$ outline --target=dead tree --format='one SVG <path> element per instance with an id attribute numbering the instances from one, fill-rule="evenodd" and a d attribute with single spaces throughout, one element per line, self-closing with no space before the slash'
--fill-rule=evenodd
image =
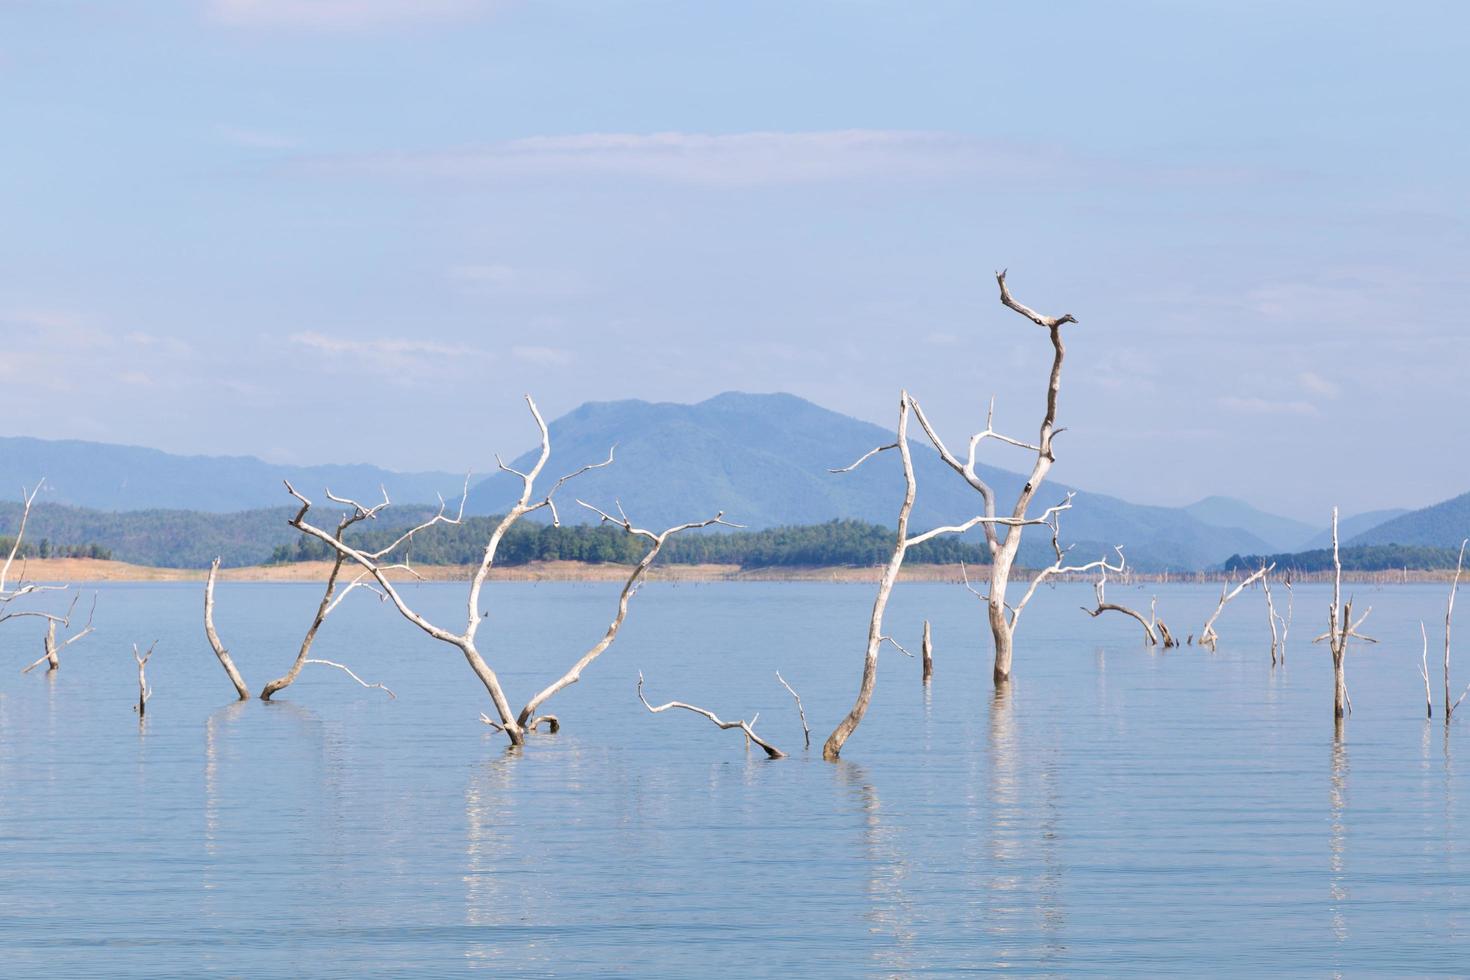
<path id="1" fill-rule="evenodd" d="M 996 524 L 1018 527 L 1024 524 L 1049 524 L 1058 512 L 1070 508 L 1070 498 L 1036 518 L 999 518 L 988 512 L 972 518 L 960 525 L 942 526 L 914 535 L 908 534 L 908 525 L 916 494 L 916 482 L 908 438 L 908 420 L 911 409 L 917 416 L 917 408 L 905 390 L 900 399 L 896 442 L 874 448 L 849 466 L 831 471 L 835 473 L 850 472 L 880 453 L 895 449 L 899 450 L 905 482 L 905 495 L 899 511 L 894 549 L 880 579 L 870 619 L 862 679 L 855 705 L 824 743 L 823 758 L 831 762 L 838 759 L 843 745 L 860 723 L 869 705 L 875 685 L 879 651 L 884 642 L 893 643 L 898 649 L 904 650 L 893 638 L 883 633 L 883 619 L 890 593 L 897 578 L 908 549 L 942 534 L 964 532 L 978 525 L 989 528 Z M 1039 575 L 1012 615 L 1017 617 L 1043 576 Z"/>
<path id="2" fill-rule="evenodd" d="M 1356 622 L 1352 618 L 1352 602 L 1351 598 L 1344 604 L 1341 599 L 1341 566 L 1338 535 L 1338 510 L 1334 506 L 1332 518 L 1332 535 L 1334 566 L 1334 587 L 1329 619 L 1329 631 L 1315 638 L 1314 642 L 1328 641 L 1332 657 L 1334 674 L 1334 717 L 1340 721 L 1351 711 L 1351 700 L 1348 694 L 1345 679 L 1345 658 L 1349 639 L 1357 638 L 1369 643 L 1376 643 L 1374 639 L 1362 635 L 1358 630 L 1371 612 L 1371 606 Z"/>
<path id="3" fill-rule="evenodd" d="M 525 731 L 536 731 L 543 722 L 553 734 L 560 730 L 560 720 L 554 715 L 536 715 L 539 708 L 550 698 L 563 689 L 579 681 L 583 671 L 611 646 L 626 618 L 631 600 L 636 594 L 646 574 L 669 537 L 684 531 L 717 525 L 739 527 L 723 520 L 723 512 L 705 521 L 680 524 L 658 533 L 635 527 L 619 504 L 617 518 L 578 499 L 578 504 L 599 515 L 601 523 L 614 523 L 627 533 L 648 541 L 651 545 L 628 576 L 620 593 L 616 615 L 602 637 L 559 678 L 533 697 L 523 708 L 516 721 Z"/>
<path id="4" fill-rule="evenodd" d="M 61 650 L 85 637 L 94 631 L 93 622 L 97 598 L 95 593 L 87 621 L 82 629 L 59 644 L 57 642 L 57 629 L 59 624 L 63 629 L 69 629 L 71 618 L 74 612 L 78 597 L 74 596 L 71 604 L 65 616 L 57 616 L 43 612 L 21 611 L 0 615 L 0 622 L 12 617 L 33 616 L 47 619 L 47 630 L 44 640 L 44 655 L 23 669 L 21 673 L 27 673 L 44 663 L 48 664 L 48 673 L 59 669 L 59 654 Z"/>
<path id="5" fill-rule="evenodd" d="M 23 541 L 30 513 L 36 497 L 44 486 L 44 478 L 31 490 L 22 489 L 22 513 L 18 528 L 10 550 L 0 570 L 0 605 L 7 604 L 19 598 L 37 592 L 62 590 L 66 586 L 45 586 L 25 582 L 25 561 L 23 557 L 19 578 L 14 588 L 10 587 L 9 578 L 15 559 L 22 549 Z"/>
<path id="6" fill-rule="evenodd" d="M 1159 640 L 1154 627 L 1154 619 L 1146 618 L 1140 613 L 1128 607 L 1108 602 L 1105 597 L 1105 586 L 1109 567 L 1104 565 L 1094 586 L 1096 602 L 1095 608 L 1081 607 L 1084 612 L 1094 618 L 1106 611 L 1114 611 L 1132 617 L 1142 626 L 1147 644 L 1151 646 L 1157 645 Z M 1119 548 L 1120 566 L 1123 566 L 1123 554 Z"/>
<path id="7" fill-rule="evenodd" d="M 1452 705 L 1450 701 L 1451 692 L 1450 677 L 1451 638 L 1453 610 L 1459 582 L 1462 574 L 1464 554 L 1470 539 L 1462 541 L 1455 574 L 1447 603 L 1444 632 L 1443 680 L 1444 688 L 1444 720 L 1447 726 L 1452 718 L 1453 713 L 1470 693 L 1470 685 Z"/>
<path id="8" fill-rule="evenodd" d="M 1036 445 L 997 434 L 993 426 L 993 399 L 985 430 L 970 437 L 967 459 L 962 463 L 945 445 L 916 402 L 913 407 L 915 415 L 942 459 L 982 496 L 986 521 L 983 526 L 990 558 L 987 606 L 995 653 L 993 679 L 998 687 L 1008 682 L 1011 672 L 1016 615 L 1008 615 L 1007 588 L 1021 542 L 1021 527 L 1035 522 L 1027 519 L 1028 508 L 1055 460 L 1052 440 L 1059 431 L 1055 426 L 1061 372 L 1065 351 L 1060 328 L 1065 324 L 1078 322 L 1070 313 L 1056 318 L 1043 315 L 1014 300 L 1008 289 L 1005 270 L 996 274 L 1001 303 L 1048 331 L 1053 350 L 1046 405 Z M 976 450 L 987 437 L 1036 454 L 1031 470 L 1012 508 L 1009 521 L 998 520 L 995 492 L 976 472 Z M 998 525 L 1007 527 L 1004 537 L 998 533 Z"/>
<path id="9" fill-rule="evenodd" d="M 214 588 L 221 559 L 217 556 L 212 562 L 204 593 L 204 623 L 206 636 L 210 645 L 235 689 L 240 701 L 248 700 L 250 696 L 248 689 L 228 650 L 223 646 L 216 631 L 213 618 L 214 602 Z"/>
<path id="10" fill-rule="evenodd" d="M 1200 634 L 1200 645 L 1209 647 L 1212 652 L 1216 649 L 1218 635 L 1214 629 L 1215 622 L 1227 604 L 1235 598 L 1246 588 L 1255 582 L 1263 579 L 1275 566 L 1273 562 L 1270 566 L 1264 565 L 1241 582 L 1232 590 L 1227 591 L 1228 583 L 1222 586 L 1222 594 L 1216 609 L 1206 622 Z"/>
<path id="11" fill-rule="evenodd" d="M 145 652 L 140 654 L 137 644 L 133 643 L 133 652 L 138 670 L 139 696 L 135 709 L 141 720 L 144 716 L 146 708 L 146 703 L 151 697 L 152 691 L 147 685 L 145 673 L 146 665 L 156 646 L 156 640 Z"/>
<path id="12" fill-rule="evenodd" d="M 505 535 L 520 518 L 544 508 L 549 511 L 554 526 L 560 526 L 554 495 L 563 485 L 586 472 L 612 464 L 612 454 L 603 462 L 588 464 L 560 478 L 545 494 L 539 495 L 534 487 L 551 454 L 549 431 L 533 400 L 528 395 L 525 400 L 540 434 L 540 453 L 529 472 L 516 471 L 497 458 L 498 468 L 519 478 L 523 487 L 516 502 L 492 529 L 469 585 L 465 626 L 459 633 L 434 624 L 410 607 L 392 580 L 391 572 L 413 573 L 407 562 L 393 562 L 388 555 L 423 531 L 438 524 L 459 524 L 461 517 L 449 518 L 442 510 L 435 517 L 407 531 L 383 549 L 372 552 L 361 550 L 306 520 L 313 503 L 287 483 L 287 491 L 300 502 L 300 508 L 290 522 L 297 530 L 326 544 L 367 572 L 401 615 L 427 635 L 460 650 L 493 703 L 498 720 L 482 714 L 482 719 L 505 734 L 513 746 L 523 745 L 528 727 L 535 719 L 533 710 L 524 726 L 513 711 L 498 676 L 478 650 L 477 634 L 484 617 L 481 604 L 481 593 Z M 602 643 L 580 661 L 582 669 L 607 648 L 618 629 L 610 628 Z M 627 611 L 622 607 L 636 589 L 638 579 L 631 579 L 620 600 L 619 626 Z M 360 502 L 328 495 L 331 500 L 354 507 L 354 512 L 367 510 Z M 563 676 L 557 690 L 576 680 Z M 703 524 L 724 523 L 719 515 Z M 684 527 L 664 531 L 665 537 Z M 556 692 L 547 689 L 542 700 Z"/>
<path id="13" fill-rule="evenodd" d="M 1180 646 L 1179 641 L 1172 634 L 1163 620 L 1158 617 L 1156 611 L 1157 599 L 1155 595 L 1151 598 L 1150 615 L 1150 624 L 1157 634 L 1163 646 L 1167 649 Z"/>
<path id="14" fill-rule="evenodd" d="M 1421 676 L 1425 687 L 1426 703 L 1426 719 L 1432 719 L 1432 697 L 1429 674 L 1427 668 L 1427 631 L 1424 623 L 1421 619 L 1421 636 L 1423 645 L 1421 656 Z"/>
<path id="15" fill-rule="evenodd" d="M 367 683 L 345 666 L 331 661 L 310 659 L 310 652 L 316 636 L 325 620 L 352 591 L 363 588 L 377 595 L 381 601 L 387 601 L 387 595 L 369 581 L 370 572 L 363 571 L 338 592 L 343 567 L 349 558 L 341 550 L 334 550 L 333 565 L 329 573 L 325 591 L 301 644 L 295 661 L 285 675 L 267 684 L 260 694 L 260 699 L 267 701 L 294 682 L 305 665 L 314 663 L 334 667 L 342 670 L 364 687 L 382 689 L 392 697 L 397 697 L 383 685 Z M 338 523 L 334 536 L 340 542 L 346 531 L 359 522 L 373 520 L 391 503 L 385 488 L 379 488 L 383 496 L 382 501 L 370 507 L 355 504 L 352 510 L 344 512 Z M 458 523 L 463 516 L 463 510 L 467 499 L 469 478 L 467 474 L 461 498 L 458 515 L 452 523 Z M 439 514 L 445 513 L 446 504 L 441 495 Z M 337 500 L 328 490 L 329 499 Z"/>
<path id="16" fill-rule="evenodd" d="M 927 687 L 931 681 L 933 673 L 933 651 L 930 621 L 925 619 L 924 623 L 921 649 L 922 655 L 922 683 Z"/>
<path id="17" fill-rule="evenodd" d="M 763 750 L 769 759 L 778 759 L 786 757 L 785 753 L 756 734 L 751 724 L 743 720 L 725 721 L 709 710 L 678 701 L 671 701 L 658 706 L 651 705 L 643 695 L 643 676 L 640 670 L 637 688 L 637 694 L 640 701 L 651 713 L 661 713 L 673 708 L 679 708 L 701 715 L 723 730 L 737 729 L 743 732 L 748 743 L 753 742 Z"/>
<path id="18" fill-rule="evenodd" d="M 799 694 L 795 690 L 782 676 L 778 670 L 776 674 L 777 679 L 792 696 L 795 701 L 804 735 L 804 747 L 810 749 L 810 729 L 807 722 L 802 701 Z"/>

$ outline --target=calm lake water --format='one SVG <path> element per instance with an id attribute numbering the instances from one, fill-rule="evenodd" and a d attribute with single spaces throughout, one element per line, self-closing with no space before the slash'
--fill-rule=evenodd
<path id="1" fill-rule="evenodd" d="M 316 651 L 394 689 L 396 701 L 315 665 L 276 704 L 238 703 L 203 638 L 199 584 L 101 586 L 96 634 L 67 649 L 56 677 L 18 672 L 41 652 L 38 622 L 0 626 L 0 947 L 5 975 L 212 973 L 252 975 L 415 973 L 900 976 L 927 973 L 1463 973 L 1470 936 L 1470 727 L 1424 721 L 1418 620 L 1439 628 L 1442 586 L 1355 586 L 1379 645 L 1349 651 L 1349 681 L 1356 711 L 1335 741 L 1329 654 L 1309 640 L 1325 627 L 1327 589 L 1300 586 L 1285 667 L 1271 669 L 1263 598 L 1247 592 L 1222 616 L 1220 650 L 1148 651 L 1131 619 L 1083 616 L 1089 585 L 1040 592 L 1021 624 L 1011 697 L 993 701 L 980 605 L 958 585 L 901 584 L 890 607 L 890 630 L 915 651 L 923 617 L 934 620 L 936 679 L 926 695 L 916 662 L 885 649 L 873 709 L 835 766 L 818 749 L 857 691 L 871 585 L 727 583 L 646 586 L 617 645 L 550 705 L 566 726 L 514 755 L 477 718 L 489 701 L 457 651 L 428 640 L 369 595 L 354 595 L 323 628 Z M 490 589 L 484 648 L 517 706 L 595 639 L 611 616 L 614 585 L 499 584 Z M 320 594 L 315 585 L 221 584 L 217 625 L 253 690 L 285 670 Z M 731 718 L 760 711 L 759 730 L 793 756 L 773 763 L 691 713 L 647 714 L 633 693 L 640 668 L 651 700 L 687 699 Z M 1151 591 L 1175 631 L 1196 634 L 1218 595 L 1216 586 L 1112 587 L 1109 598 L 1146 607 Z M 458 629 L 465 590 L 453 584 L 408 589 L 424 612 Z M 131 643 L 157 640 L 148 718 L 139 726 Z M 773 676 L 777 668 L 803 695 L 816 744 L 806 753 L 793 703 Z M 1462 645 L 1456 693 L 1470 677 L 1470 649 Z"/>

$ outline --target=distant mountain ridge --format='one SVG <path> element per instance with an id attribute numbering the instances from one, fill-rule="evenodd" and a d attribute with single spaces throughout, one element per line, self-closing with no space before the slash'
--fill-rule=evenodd
<path id="1" fill-rule="evenodd" d="M 0 488 L 9 487 L 12 494 L 44 477 L 47 486 L 38 500 L 104 511 L 171 509 L 222 513 L 273 507 L 289 503 L 281 481 L 288 478 L 305 492 L 318 493 L 327 485 L 341 493 L 373 493 L 382 484 L 397 503 L 433 503 L 439 494 L 458 497 L 465 477 L 446 473 L 399 473 L 369 465 L 338 465 L 296 466 L 272 464 L 251 456 L 183 456 L 147 448 L 71 440 L 47 440 L 13 436 L 0 438 Z"/>
<path id="2" fill-rule="evenodd" d="M 587 403 L 551 422 L 553 454 L 545 475 L 549 479 L 604 457 L 617 444 L 615 465 L 588 473 L 562 492 L 558 501 L 563 521 L 592 521 L 596 516 L 574 504 L 577 496 L 608 510 L 619 500 L 638 525 L 661 527 L 726 511 L 727 518 L 755 529 L 852 519 L 891 527 L 903 490 L 897 457 L 886 453 L 849 474 L 828 472 L 893 439 L 891 430 L 836 413 L 793 395 L 728 392 L 693 405 L 632 400 Z M 158 550 L 137 537 L 146 526 L 192 528 L 204 550 L 227 551 L 246 561 L 263 547 L 293 540 L 274 510 L 283 504 L 282 478 L 319 493 L 323 486 L 359 496 L 386 485 L 400 514 L 413 505 L 459 494 L 464 477 L 446 472 L 399 473 L 369 465 L 284 466 L 245 456 L 179 456 L 147 448 L 0 436 L 0 475 L 18 490 L 44 475 L 48 486 L 40 501 L 103 513 L 156 512 L 149 521 L 102 522 L 96 514 L 54 512 L 37 527 L 56 522 L 58 543 L 113 542 L 121 552 L 137 556 Z M 1072 510 L 1062 517 L 1063 541 L 1075 546 L 1074 557 L 1091 559 L 1122 545 L 1131 565 L 1143 571 L 1216 567 L 1231 555 L 1279 553 L 1319 547 L 1325 532 L 1229 498 L 1209 497 L 1183 508 L 1138 505 L 1112 496 L 1077 491 Z M 1389 511 L 1343 519 L 1343 538 L 1363 545 L 1401 536 L 1414 543 L 1448 546 L 1440 537 L 1470 510 L 1470 494 L 1412 514 Z M 978 511 L 979 497 L 942 463 L 917 430 L 911 436 L 919 488 L 915 526 L 964 520 Z M 502 513 L 518 493 L 518 479 L 497 472 L 471 486 L 468 514 Z M 1019 473 L 983 464 L 980 469 L 1006 507 L 1025 479 Z M 1020 560 L 1033 565 L 1049 560 L 1050 540 L 1043 528 L 1027 530 Z M 1062 500 L 1071 487 L 1047 482 L 1036 499 L 1033 512 Z M 208 530 L 203 516 L 253 511 L 227 529 Z M 995 446 L 988 457 L 1027 463 L 1026 453 Z M 229 539 L 242 525 L 262 529 L 256 538 Z M 529 451 L 512 463 L 523 470 L 535 457 Z"/>
<path id="3" fill-rule="evenodd" d="M 1255 535 L 1274 550 L 1293 550 L 1300 547 L 1319 531 L 1318 527 L 1304 522 L 1262 511 L 1246 502 L 1223 496 L 1209 496 L 1182 509 L 1210 526 L 1239 528 Z"/>
<path id="4" fill-rule="evenodd" d="M 588 403 L 550 423 L 552 453 L 547 472 L 553 477 L 606 457 L 609 446 L 617 444 L 615 465 L 580 476 L 559 506 L 562 520 L 595 520 L 595 516 L 571 503 L 575 496 L 608 510 L 619 500 L 635 522 L 650 528 L 711 516 L 722 508 L 729 519 L 756 528 L 848 518 L 892 526 L 903 488 L 899 459 L 886 453 L 849 474 L 829 473 L 893 438 L 891 430 L 836 413 L 790 394 L 725 393 L 694 405 L 629 401 Z M 1140 569 L 1197 568 L 1218 564 L 1234 553 L 1271 550 L 1260 538 L 1242 529 L 1211 526 L 1180 509 L 1137 505 L 1113 497 L 1078 491 L 1071 510 L 1062 516 L 1063 541 L 1074 544 L 1077 557 L 1095 558 L 1121 543 L 1131 563 Z M 915 526 L 964 520 L 978 511 L 980 499 L 921 439 L 911 437 L 919 492 L 913 518 Z M 504 511 L 519 493 L 519 479 L 500 472 L 473 486 L 467 510 L 478 515 Z M 1014 498 L 1025 479 L 1021 474 L 983 465 L 979 470 L 1003 501 Z M 1033 527 L 1023 538 L 1022 562 L 1045 562 L 1050 544 L 1048 534 Z M 1034 511 L 1061 500 L 1071 487 L 1049 482 L 1042 487 Z M 535 462 L 533 450 L 510 464 L 523 470 Z"/>
<path id="5" fill-rule="evenodd" d="M 1352 537 L 1349 543 L 1355 545 L 1383 545 L 1390 544 L 1424 546 L 1443 548 L 1457 548 L 1462 540 L 1470 536 L 1470 493 L 1466 493 L 1427 507 L 1405 513 Z"/>

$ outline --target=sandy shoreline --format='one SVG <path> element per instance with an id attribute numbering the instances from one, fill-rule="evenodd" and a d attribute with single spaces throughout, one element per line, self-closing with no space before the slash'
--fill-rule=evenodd
<path id="1" fill-rule="evenodd" d="M 736 565 L 707 564 L 693 565 L 654 565 L 648 576 L 651 581 L 694 582 L 741 581 L 777 582 L 782 581 L 877 582 L 882 567 L 779 567 L 744 569 Z M 23 570 L 27 581 L 54 583 L 204 581 L 206 569 L 158 568 L 108 560 L 70 558 L 30 559 Z M 632 567 L 625 565 L 554 561 L 491 569 L 491 581 L 539 582 L 623 581 Z M 324 582 L 332 565 L 325 561 L 221 569 L 221 581 L 252 582 Z M 1344 572 L 1344 581 L 1384 584 L 1450 581 L 1453 571 L 1396 571 Z M 902 570 L 902 580 L 959 583 L 964 579 L 960 565 L 909 564 Z M 1126 579 L 1108 576 L 1114 582 L 1219 582 L 1226 578 L 1218 573 L 1184 573 L 1154 574 L 1130 573 Z M 418 566 L 417 571 L 425 581 L 466 581 L 474 570 L 469 566 Z M 1294 576 L 1297 582 L 1330 582 L 1329 572 Z M 969 567 L 969 578 L 978 585 L 985 577 L 985 568 Z M 12 569 L 12 588 L 19 569 Z"/>

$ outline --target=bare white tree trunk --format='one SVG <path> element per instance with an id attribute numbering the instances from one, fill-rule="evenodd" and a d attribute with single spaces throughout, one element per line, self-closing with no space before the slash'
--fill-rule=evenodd
<path id="1" fill-rule="evenodd" d="M 1443 669 L 1444 687 L 1444 719 L 1447 726 L 1452 719 L 1453 713 L 1465 699 L 1466 694 L 1470 694 L 1470 685 L 1452 705 L 1450 699 L 1451 695 L 1450 676 L 1451 642 L 1453 611 L 1459 582 L 1462 574 L 1464 554 L 1470 539 L 1466 539 L 1462 544 L 1457 562 L 1457 567 L 1448 598 L 1445 617 Z"/>
<path id="2" fill-rule="evenodd" d="M 138 702 L 135 708 L 141 720 L 145 714 L 147 701 L 150 699 L 152 692 L 146 681 L 145 671 L 146 665 L 156 646 L 156 640 L 146 652 L 140 654 L 137 644 L 133 644 L 133 652 L 138 670 L 139 695 Z"/>
<path id="3" fill-rule="evenodd" d="M 849 472 L 880 453 L 895 449 L 900 453 L 905 482 L 905 495 L 899 511 L 894 549 L 881 577 L 871 614 L 861 684 L 854 706 L 824 743 L 823 758 L 829 761 L 837 760 L 844 744 L 861 722 L 870 703 L 875 684 L 879 650 L 885 641 L 904 649 L 883 632 L 883 619 L 890 593 L 896 581 L 908 549 L 942 534 L 962 533 L 976 526 L 984 526 L 989 534 L 994 525 L 999 524 L 1015 529 L 1028 524 L 1054 524 L 1057 513 L 1070 507 L 1070 499 L 1035 518 L 1016 517 L 1000 518 L 989 512 L 973 517 L 961 525 L 942 526 L 911 536 L 908 532 L 908 525 L 916 494 L 916 482 L 908 438 L 908 418 L 911 410 L 918 416 L 918 409 L 906 391 L 901 392 L 896 442 L 874 448 L 849 466 L 831 471 L 836 473 Z M 1016 607 L 1016 616 L 1047 573 L 1043 571 L 1034 581 L 1026 597 Z"/>
<path id="4" fill-rule="evenodd" d="M 1214 652 L 1218 641 L 1218 636 L 1214 628 L 1214 623 L 1223 611 L 1226 605 L 1235 598 L 1246 588 L 1258 580 L 1263 580 L 1275 566 L 1273 562 L 1269 567 L 1264 565 L 1227 593 L 1228 586 L 1222 586 L 1222 594 L 1216 609 L 1206 622 L 1200 634 L 1200 644 L 1207 646 Z"/>
<path id="5" fill-rule="evenodd" d="M 413 572 L 407 563 L 385 560 L 394 550 L 428 528 L 440 524 L 459 524 L 463 516 L 463 499 L 459 516 L 449 518 L 442 508 L 434 518 L 411 529 L 384 548 L 370 552 L 357 549 L 306 520 L 312 502 L 287 484 L 288 491 L 302 504 L 290 523 L 303 533 L 315 538 L 364 569 L 402 616 L 432 638 L 458 648 L 489 695 L 496 712 L 496 720 L 482 713 L 482 720 L 505 733 L 512 745 L 523 745 L 527 729 L 540 720 L 556 731 L 560 723 L 552 716 L 534 717 L 534 707 L 571 682 L 610 644 L 626 612 L 625 605 L 637 586 L 637 579 L 631 579 L 620 601 L 620 618 L 597 645 L 571 671 L 531 703 L 524 725 L 513 711 L 498 677 L 477 648 L 476 637 L 484 616 L 481 604 L 482 591 L 500 544 L 511 527 L 525 515 L 547 507 L 554 525 L 560 525 L 554 495 L 564 484 L 587 471 L 612 464 L 612 453 L 606 461 L 587 465 L 559 479 L 548 492 L 537 498 L 535 484 L 551 455 L 549 431 L 533 400 L 528 395 L 525 400 L 540 434 L 540 453 L 530 472 L 518 472 L 497 459 L 498 468 L 520 478 L 523 487 L 519 498 L 492 530 L 470 583 L 466 606 L 466 625 L 460 633 L 435 625 L 409 606 L 389 575 L 393 571 Z M 361 503 L 327 494 L 331 500 L 353 506 L 355 513 L 369 511 Z M 717 517 L 705 523 L 725 523 Z"/>
<path id="6" fill-rule="evenodd" d="M 626 618 L 631 600 L 669 537 L 683 531 L 718 525 L 738 527 L 723 520 L 723 512 L 705 521 L 680 524 L 657 534 L 634 526 L 619 505 L 619 517 L 615 517 L 579 500 L 579 504 L 598 514 L 602 523 L 613 523 L 623 528 L 625 532 L 649 540 L 651 546 L 630 573 L 620 593 L 616 615 L 600 640 L 586 652 L 558 679 L 538 693 L 524 706 L 517 719 L 518 725 L 529 731 L 535 731 L 540 723 L 546 722 L 553 733 L 560 730 L 560 720 L 552 715 L 538 716 L 537 711 L 547 700 L 563 689 L 579 681 L 583 671 L 611 646 Z"/>
<path id="7" fill-rule="evenodd" d="M 250 696 L 247 686 L 228 651 L 222 644 L 216 631 L 213 619 L 214 601 L 214 589 L 220 561 L 218 557 L 213 560 L 206 584 L 204 596 L 204 625 L 207 639 L 235 689 L 240 701 L 248 700 Z"/>
<path id="8" fill-rule="evenodd" d="M 657 706 L 651 705 L 643 695 L 643 676 L 640 670 L 637 692 L 640 702 L 652 713 L 660 713 L 673 708 L 683 709 L 701 715 L 723 730 L 737 729 L 743 732 L 748 742 L 753 742 L 764 750 L 769 759 L 778 759 L 786 757 L 785 753 L 756 734 L 751 724 L 743 720 L 731 721 L 724 721 L 712 712 L 702 708 L 679 701 L 673 701 Z"/>
<path id="9" fill-rule="evenodd" d="M 804 736 L 804 747 L 810 749 L 810 729 L 807 722 L 802 701 L 799 694 L 795 690 L 782 676 L 778 670 L 776 674 L 777 679 L 792 696 L 796 704 Z"/>
<path id="10" fill-rule="evenodd" d="M 269 701 L 273 695 L 289 686 L 298 677 L 303 666 L 310 662 L 310 652 L 317 633 L 327 617 L 352 591 L 360 587 L 373 592 L 385 601 L 387 597 L 383 592 L 366 581 L 371 573 L 364 571 L 352 580 L 339 594 L 337 590 L 342 568 L 348 556 L 337 550 L 322 599 L 301 644 L 296 658 L 288 672 L 281 677 L 268 683 L 259 696 L 261 700 Z M 383 501 L 371 507 L 356 506 L 353 510 L 344 514 L 338 523 L 334 537 L 340 542 L 348 528 L 362 521 L 375 519 L 382 510 L 390 505 L 385 490 Z M 462 502 L 467 497 L 468 481 L 467 475 Z M 342 667 L 350 676 L 357 677 L 349 669 Z M 369 685 L 359 680 L 364 686 L 379 687 L 383 685 Z M 316 662 L 330 664 L 328 660 Z"/>
<path id="11" fill-rule="evenodd" d="M 42 612 L 22 611 L 0 615 L 0 621 L 13 617 L 32 616 L 47 619 L 47 631 L 44 638 L 44 655 L 23 669 L 21 673 L 27 673 L 43 663 L 48 664 L 48 673 L 59 669 L 59 651 L 82 639 L 94 631 L 93 622 L 97 599 L 95 593 L 86 625 L 78 632 L 59 644 L 57 642 L 57 627 L 70 628 L 70 623 L 78 598 L 74 596 L 65 616 L 57 616 Z"/>
<path id="12" fill-rule="evenodd" d="M 0 570 L 0 606 L 7 605 L 18 598 L 38 592 L 64 590 L 66 586 L 44 586 L 25 582 L 25 560 L 22 558 L 22 565 L 17 584 L 12 588 L 9 583 L 9 578 L 15 559 L 21 550 L 28 519 L 36 497 L 44 486 L 44 478 L 34 488 L 28 491 L 22 488 L 22 513 L 18 528 L 10 550 Z M 0 617 L 1 621 L 20 614 L 7 614 Z"/>
<path id="13" fill-rule="evenodd" d="M 1352 617 L 1352 599 L 1343 604 L 1341 597 L 1341 568 L 1338 532 L 1338 510 L 1334 506 L 1332 518 L 1332 537 L 1334 564 L 1334 586 L 1329 621 L 1329 631 L 1317 637 L 1314 642 L 1328 641 L 1333 661 L 1334 677 L 1334 718 L 1340 723 L 1351 710 L 1351 700 L 1348 694 L 1345 678 L 1345 658 L 1349 639 L 1355 637 L 1369 643 L 1377 642 L 1359 633 L 1358 629 L 1371 612 L 1371 607 L 1355 622 Z"/>
<path id="14" fill-rule="evenodd" d="M 949 451 L 916 402 L 913 412 L 943 460 L 982 496 L 987 522 L 984 526 L 990 557 L 987 614 L 994 645 L 993 681 L 997 687 L 1007 683 L 1011 674 L 1016 623 L 1021 606 L 1010 607 L 1007 602 L 1007 589 L 1021 541 L 1021 526 L 1036 522 L 1026 519 L 1029 505 L 1055 460 L 1052 444 L 1054 435 L 1062 365 L 1066 353 L 1060 330 L 1064 324 L 1078 322 L 1070 313 L 1059 317 L 1045 316 L 1014 300 L 1008 288 L 1004 270 L 996 274 L 1001 303 L 1048 331 L 1054 354 L 1048 384 L 1046 409 L 1040 428 L 1038 442 L 1034 445 L 997 434 L 993 426 L 993 401 L 986 429 L 970 437 L 967 461 L 963 463 Z M 988 437 L 1036 453 L 1032 469 L 1013 507 L 1009 523 L 995 520 L 997 514 L 995 493 L 976 473 L 975 460 L 978 445 Z M 997 533 L 996 525 L 1004 523 L 1008 528 L 1003 538 Z"/>
<path id="15" fill-rule="evenodd" d="M 1426 717 L 1432 720 L 1432 696 L 1427 666 L 1427 631 L 1424 623 L 1421 619 L 1421 635 L 1423 643 L 1423 648 L 1421 656 L 1421 675 L 1424 684 L 1426 697 Z"/>

